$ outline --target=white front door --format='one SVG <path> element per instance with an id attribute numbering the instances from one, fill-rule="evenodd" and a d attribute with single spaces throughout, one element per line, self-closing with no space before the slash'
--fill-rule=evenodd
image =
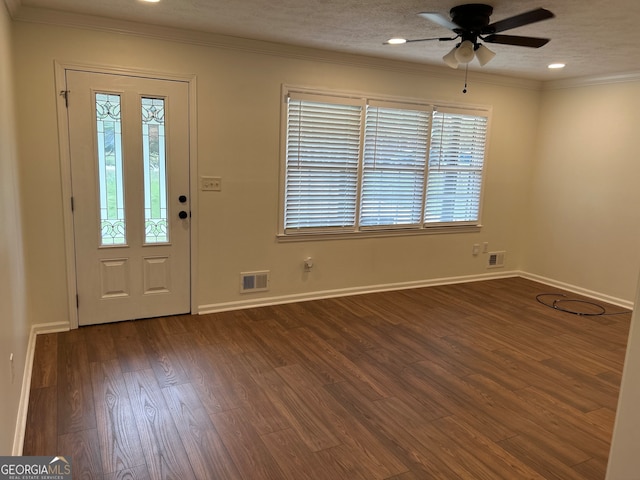
<path id="1" fill-rule="evenodd" d="M 79 325 L 85 325 L 190 312 L 190 223 L 189 192 L 189 88 L 187 82 L 68 70 L 65 72 L 68 104 L 69 139 Z"/>

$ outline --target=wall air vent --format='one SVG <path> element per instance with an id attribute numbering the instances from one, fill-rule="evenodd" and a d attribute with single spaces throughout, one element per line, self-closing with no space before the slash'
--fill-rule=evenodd
<path id="1" fill-rule="evenodd" d="M 259 271 L 255 272 L 240 272 L 240 293 L 244 293 L 266 291 L 269 289 L 269 271 Z"/>
<path id="2" fill-rule="evenodd" d="M 487 268 L 493 268 L 504 267 L 506 253 L 504 250 L 499 252 L 489 252 L 488 257 L 488 263 Z"/>

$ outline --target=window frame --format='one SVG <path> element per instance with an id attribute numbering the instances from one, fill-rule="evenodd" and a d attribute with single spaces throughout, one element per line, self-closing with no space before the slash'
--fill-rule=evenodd
<path id="1" fill-rule="evenodd" d="M 281 91 L 280 158 L 279 192 L 277 236 L 278 241 L 294 241 L 372 237 L 405 236 L 431 234 L 479 232 L 482 227 L 481 221 L 488 160 L 492 110 L 490 106 L 431 101 L 421 99 L 393 96 L 373 95 L 357 92 L 338 91 L 288 85 L 284 84 Z M 361 121 L 360 148 L 357 175 L 356 209 L 354 225 L 348 227 L 306 228 L 298 230 L 285 230 L 285 217 L 287 174 L 288 102 L 291 96 L 301 99 L 330 103 L 332 99 L 340 103 L 362 104 Z M 366 108 L 368 104 L 375 106 L 421 110 L 427 110 L 432 112 L 428 127 L 427 152 L 423 184 L 422 218 L 418 224 L 397 224 L 377 226 L 360 226 L 362 194 L 362 183 L 364 175 L 364 152 Z M 478 200 L 478 220 L 471 222 L 425 222 L 425 209 L 426 193 L 429 170 L 429 159 L 433 114 L 437 111 L 454 112 L 486 118 L 483 161 L 480 173 L 480 190 Z"/>

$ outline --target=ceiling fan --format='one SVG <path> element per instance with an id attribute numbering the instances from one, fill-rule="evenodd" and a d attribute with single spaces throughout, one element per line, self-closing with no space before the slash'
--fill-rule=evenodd
<path id="1" fill-rule="evenodd" d="M 495 22 L 490 24 L 490 17 L 493 12 L 493 6 L 482 4 L 465 4 L 454 7 L 450 10 L 450 19 L 437 12 L 423 12 L 418 15 L 453 31 L 457 36 L 408 40 L 395 38 L 388 40 L 385 44 L 398 44 L 433 40 L 446 41 L 460 39 L 460 42 L 442 58 L 447 65 L 453 68 L 457 68 L 459 64 L 467 64 L 476 57 L 482 67 L 494 57 L 495 53 L 479 42 L 492 43 L 538 48 L 548 43 L 550 39 L 524 36 L 506 35 L 498 33 L 551 18 L 555 15 L 542 7 Z"/>

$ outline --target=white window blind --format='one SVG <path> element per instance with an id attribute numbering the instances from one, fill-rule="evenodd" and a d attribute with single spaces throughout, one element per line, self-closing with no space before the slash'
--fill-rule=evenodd
<path id="1" fill-rule="evenodd" d="M 387 107 L 370 103 L 367 107 L 365 133 L 360 223 L 361 227 L 382 226 L 404 226 L 421 224 L 424 189 L 424 178 L 427 150 L 428 129 L 431 110 L 419 109 L 411 107 Z"/>
<path id="2" fill-rule="evenodd" d="M 440 110 L 433 113 L 432 128 L 427 180 L 425 215 L 425 224 L 444 223 L 469 223 L 476 224 L 479 220 L 480 206 L 487 126 L 487 115 L 461 113 L 454 111 Z"/>
<path id="3" fill-rule="evenodd" d="M 339 228 L 355 226 L 360 146 L 362 106 L 353 102 L 341 103 L 290 97 L 288 103 L 286 170 L 286 182 L 284 224 L 285 230 L 313 228 Z"/>
<path id="4" fill-rule="evenodd" d="M 435 107 L 425 104 L 409 103 L 291 91 L 287 94 L 283 183 L 283 220 L 280 231 L 284 234 L 358 232 L 395 229 L 425 230 L 435 226 L 442 227 L 479 224 L 488 121 L 488 111 L 481 110 Z"/>

